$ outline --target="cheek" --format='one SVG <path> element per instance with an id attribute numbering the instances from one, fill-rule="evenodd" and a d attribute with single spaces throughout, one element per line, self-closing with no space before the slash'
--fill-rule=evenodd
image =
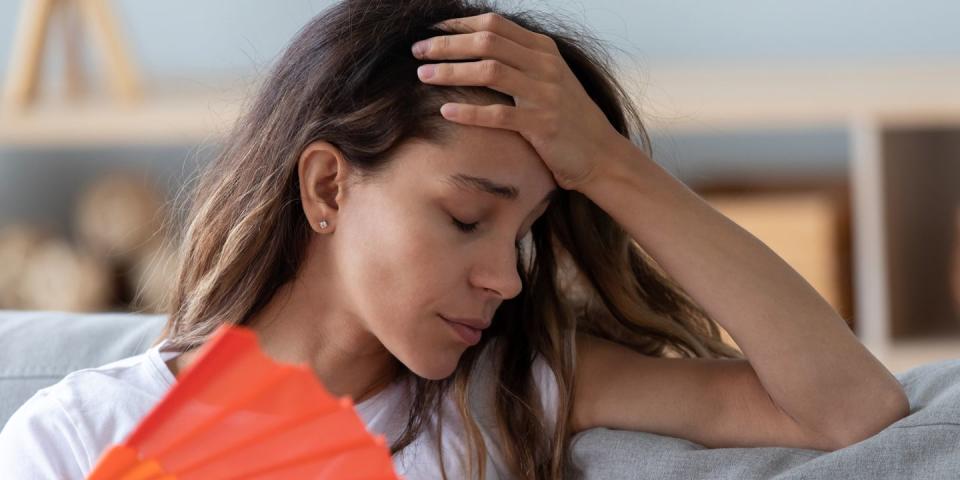
<path id="1" fill-rule="evenodd" d="M 457 280 L 462 266 L 449 251 L 450 233 L 434 218 L 428 218 L 422 213 L 416 215 L 383 205 L 376 217 L 370 216 L 344 239 L 344 261 L 341 268 L 357 313 L 388 350 L 416 374 L 428 378 L 443 378 L 453 371 L 464 348 L 436 315 L 441 309 L 454 307 Z"/>
<path id="2" fill-rule="evenodd" d="M 437 252 L 438 225 L 427 225 L 433 219 L 424 219 L 423 213 L 415 214 L 399 206 L 384 202 L 370 209 L 361 222 L 351 224 L 339 248 L 344 260 L 340 268 L 354 306 L 376 334 L 395 336 L 415 329 L 441 305 L 447 286 L 450 266 L 438 261 Z"/>
<path id="3" fill-rule="evenodd" d="M 368 230 L 366 243 L 362 250 L 364 269 L 367 273 L 366 284 L 370 287 L 371 293 L 381 301 L 391 303 L 396 307 L 412 307 L 425 297 L 430 297 L 433 292 L 438 274 L 438 266 L 431 253 L 433 249 L 430 240 L 430 235 L 424 235 L 424 226 L 404 215 L 396 215 L 382 219 Z"/>

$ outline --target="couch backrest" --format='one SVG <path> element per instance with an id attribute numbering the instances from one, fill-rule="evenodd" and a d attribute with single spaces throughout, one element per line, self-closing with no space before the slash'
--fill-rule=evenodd
<path id="1" fill-rule="evenodd" d="M 101 365 L 146 351 L 158 336 L 166 319 L 165 315 L 152 315 L 129 313 L 104 313 L 86 314 L 46 311 L 18 311 L 0 310 L 0 426 L 5 425 L 9 416 L 38 390 L 55 383 L 72 371 Z"/>

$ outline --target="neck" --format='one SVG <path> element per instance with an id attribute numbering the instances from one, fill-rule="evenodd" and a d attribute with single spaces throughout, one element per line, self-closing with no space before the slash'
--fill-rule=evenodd
<path id="1" fill-rule="evenodd" d="M 318 279 L 298 277 L 280 288 L 264 308 L 254 316 L 249 325 L 258 335 L 261 347 L 267 355 L 280 362 L 309 365 L 327 390 L 335 396 L 347 395 L 357 404 L 388 386 L 398 372 L 398 363 L 373 334 L 368 331 L 357 319 L 347 312 L 337 310 L 333 303 L 318 300 L 317 292 L 326 292 L 325 298 L 340 298 L 329 294 L 333 291 L 318 284 Z"/>

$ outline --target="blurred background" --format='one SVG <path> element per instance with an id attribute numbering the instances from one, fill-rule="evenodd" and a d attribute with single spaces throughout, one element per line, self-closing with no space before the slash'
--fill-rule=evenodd
<path id="1" fill-rule="evenodd" d="M 550 11 L 586 26 L 610 47 L 621 78 L 642 109 L 657 161 L 791 264 L 833 305 L 867 347 L 893 371 L 944 358 L 960 358 L 960 87 L 960 3 L 948 0 L 754 1 L 541 0 L 499 2 L 504 6 Z M 163 2 L 47 0 L 0 1 L 0 65 L 4 90 L 0 105 L 0 309 L 156 312 L 170 288 L 175 260 L 170 240 L 179 220 L 171 202 L 185 193 L 192 175 L 218 152 L 220 142 L 257 83 L 295 32 L 331 1 L 169 0 Z"/>

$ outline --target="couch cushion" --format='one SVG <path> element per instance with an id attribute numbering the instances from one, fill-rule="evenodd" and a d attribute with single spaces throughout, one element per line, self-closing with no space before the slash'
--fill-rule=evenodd
<path id="1" fill-rule="evenodd" d="M 832 452 L 778 447 L 708 449 L 687 440 L 648 433 L 597 428 L 580 433 L 572 442 L 571 478 L 597 479 L 620 478 L 693 479 L 775 478 L 782 480 L 808 478 L 919 479 L 954 478 L 960 465 L 960 358 L 923 365 L 896 375 L 903 385 L 911 404 L 911 414 L 872 437 L 849 447 Z M 145 351 L 159 335 L 166 316 L 119 313 L 83 314 L 60 312 L 0 311 L 0 425 L 37 390 L 56 382 L 68 373 L 79 369 L 98 366 Z"/>
<path id="2" fill-rule="evenodd" d="M 53 384 L 72 371 L 101 365 L 145 351 L 159 335 L 166 316 L 117 313 L 81 314 L 65 312 L 29 311 L 0 311 L 0 397 L 0 425 L 4 425 L 10 415 L 39 389 Z"/>
<path id="3" fill-rule="evenodd" d="M 781 480 L 834 478 L 855 479 L 931 479 L 956 478 L 960 468 L 960 359 L 952 359 L 919 366 L 896 375 L 903 385 L 911 405 L 911 414 L 871 437 L 848 447 L 831 452 L 782 447 L 730 448 L 708 449 L 698 444 L 681 439 L 642 432 L 596 429 L 585 431 L 574 438 L 572 448 L 573 461 L 571 477 L 587 479 L 633 478 L 679 479 L 723 479 L 768 478 Z"/>

